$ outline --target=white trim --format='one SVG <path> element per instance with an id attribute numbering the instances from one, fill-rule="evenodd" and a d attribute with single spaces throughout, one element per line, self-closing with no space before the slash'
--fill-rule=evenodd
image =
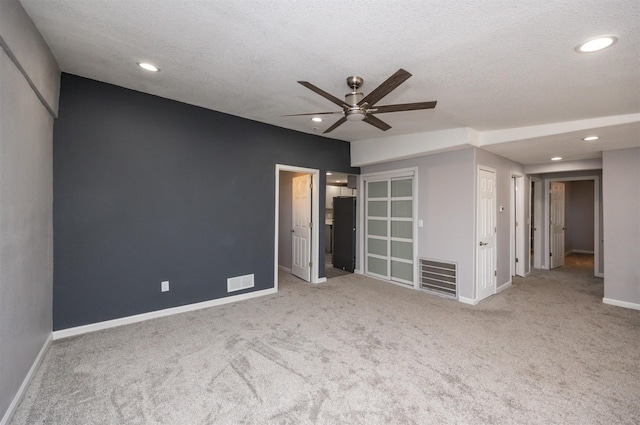
<path id="1" fill-rule="evenodd" d="M 56 331 L 53 332 L 53 340 L 55 340 L 97 331 L 116 327 L 140 322 L 148 320 L 212 307 L 250 299 L 277 293 L 277 288 L 271 288 L 262 290 L 205 301 L 182 306 L 169 308 L 146 313 L 129 316 L 80 326 Z"/>
<path id="2" fill-rule="evenodd" d="M 527 229 L 524 209 L 525 201 L 524 174 L 512 170 L 510 177 L 510 209 L 509 213 L 510 243 L 510 276 L 516 276 L 525 277 L 525 255 L 528 239 L 524 231 Z M 518 222 L 517 233 L 516 231 L 515 222 Z M 514 243 L 514 235 L 517 242 L 517 247 Z M 514 263 L 516 258 L 520 260 L 518 263 Z M 517 199 L 514 197 L 517 192 Z"/>
<path id="3" fill-rule="evenodd" d="M 292 274 L 292 270 L 281 265 L 279 265 L 278 268 L 281 271 L 290 274 Z"/>
<path id="4" fill-rule="evenodd" d="M 509 280 L 509 281 L 497 287 L 496 288 L 496 294 L 497 294 L 507 289 L 512 286 L 512 280 Z"/>
<path id="5" fill-rule="evenodd" d="M 550 249 L 549 248 L 549 196 L 550 192 L 549 188 L 551 182 L 584 181 L 594 181 L 594 276 L 599 277 L 604 277 L 604 273 L 600 270 L 600 242 L 602 229 L 600 229 L 600 176 L 596 175 L 585 175 L 585 176 L 550 178 L 544 178 L 544 202 L 545 200 L 544 216 L 545 236 L 543 245 L 543 257 L 545 262 L 548 261 Z M 550 269 L 548 262 L 543 268 Z"/>
<path id="6" fill-rule="evenodd" d="M 543 183 L 542 179 L 535 177 L 531 177 L 531 182 L 534 186 L 533 197 L 532 196 L 533 202 L 530 201 L 530 205 L 533 204 L 533 208 L 531 208 L 534 218 L 533 224 L 530 221 L 530 228 L 533 227 L 537 230 L 533 232 L 534 237 L 533 246 L 534 253 L 533 260 L 533 268 L 542 269 L 544 265 L 543 244 L 541 234 L 543 226 L 543 212 L 544 202 L 543 195 L 544 197 Z M 529 231 L 531 234 L 531 229 Z"/>
<path id="7" fill-rule="evenodd" d="M 6 411 L 3 418 L 0 421 L 0 425 L 7 425 L 10 421 L 23 398 L 27 388 L 41 364 L 43 359 L 51 344 L 53 337 L 51 333 L 50 333 L 33 363 L 23 381 L 12 401 Z"/>
<path id="8" fill-rule="evenodd" d="M 312 178 L 312 221 L 313 225 L 312 230 L 311 257 L 313 265 L 311 268 L 311 283 L 321 283 L 327 280 L 321 281 L 318 273 L 320 260 L 319 243 L 319 230 L 321 226 L 324 230 L 324 224 L 321 225 L 319 217 L 320 170 L 308 168 L 279 164 L 275 164 L 275 209 L 274 228 L 275 232 L 274 239 L 274 287 L 277 292 L 278 286 L 278 273 L 279 267 L 278 263 L 279 227 L 280 171 L 297 172 L 310 174 Z"/>
<path id="9" fill-rule="evenodd" d="M 498 245 L 497 230 L 498 215 L 497 206 L 497 169 L 479 164 L 478 164 L 475 170 L 474 189 L 474 219 L 473 223 L 474 233 L 474 256 L 473 260 L 474 268 L 474 284 L 473 288 L 475 297 L 479 297 L 478 262 L 478 248 L 479 244 L 477 227 L 478 221 L 478 191 L 479 171 L 484 171 L 489 172 L 494 174 L 494 179 L 495 185 L 494 190 L 493 205 L 495 229 L 494 234 L 494 262 L 493 267 L 495 271 L 493 278 L 494 293 L 492 295 L 496 293 L 497 285 L 497 243 Z M 474 305 L 480 301 L 475 300 Z"/>
<path id="10" fill-rule="evenodd" d="M 478 303 L 478 301 L 474 299 L 459 296 L 458 299 L 459 302 L 470 305 L 477 305 Z"/>
<path id="11" fill-rule="evenodd" d="M 636 310 L 640 310 L 640 303 L 634 303 L 623 301 L 613 299 L 604 297 L 603 299 L 603 303 L 605 304 L 626 308 Z"/>
<path id="12" fill-rule="evenodd" d="M 574 253 L 592 254 L 594 254 L 594 251 L 587 250 L 573 249 L 569 251 L 569 254 Z"/>
<path id="13" fill-rule="evenodd" d="M 327 282 L 327 278 L 325 277 L 320 277 L 322 278 L 318 278 L 316 283 L 323 283 Z"/>

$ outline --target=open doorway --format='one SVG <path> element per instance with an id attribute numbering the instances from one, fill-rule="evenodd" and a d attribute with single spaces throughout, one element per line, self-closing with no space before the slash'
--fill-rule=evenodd
<path id="1" fill-rule="evenodd" d="M 600 221 L 600 199 L 599 176 L 551 178 L 545 180 L 544 186 L 546 206 L 544 210 L 544 260 L 542 268 L 552 269 L 566 265 L 585 267 L 591 267 L 591 273 L 596 276 L 603 277 L 601 236 L 602 228 Z"/>
<path id="2" fill-rule="evenodd" d="M 319 251 L 319 225 L 313 225 L 320 222 L 318 186 L 319 178 L 319 170 L 276 164 L 275 205 L 275 232 L 274 245 L 275 249 L 274 268 L 274 287 L 278 289 L 278 271 L 297 276 L 306 281 L 313 283 L 320 283 L 327 280 L 319 277 L 319 265 L 324 256 Z"/>
<path id="3" fill-rule="evenodd" d="M 354 272 L 356 256 L 355 254 L 356 244 L 356 197 L 357 193 L 356 184 L 357 180 L 355 176 L 329 170 L 326 174 L 326 195 L 325 224 L 324 228 L 325 234 L 325 274 L 328 279 L 340 276 Z"/>

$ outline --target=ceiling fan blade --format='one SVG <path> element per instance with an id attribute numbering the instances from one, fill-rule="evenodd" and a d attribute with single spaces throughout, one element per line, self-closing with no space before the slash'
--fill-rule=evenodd
<path id="1" fill-rule="evenodd" d="M 341 111 L 337 111 L 339 112 L 322 112 L 310 113 L 294 114 L 282 115 L 282 117 L 295 116 L 303 116 L 318 115 L 337 114 L 342 114 L 345 112 Z"/>
<path id="2" fill-rule="evenodd" d="M 343 108 L 348 108 L 349 106 L 342 100 L 330 94 L 310 83 L 306 81 L 298 81 L 298 83 L 313 91 L 321 96 Z"/>
<path id="3" fill-rule="evenodd" d="M 386 131 L 392 127 L 383 121 L 373 115 L 367 114 L 363 120 L 363 121 L 380 129 L 381 130 Z"/>
<path id="4" fill-rule="evenodd" d="M 343 117 L 339 119 L 339 120 L 326 130 L 322 133 L 328 133 L 332 131 L 347 121 L 346 117 L 343 116 Z"/>
<path id="5" fill-rule="evenodd" d="M 392 112 L 407 111 L 429 109 L 435 108 L 437 101 L 430 101 L 428 102 L 424 102 L 401 104 L 389 105 L 374 107 L 367 111 L 370 113 L 385 113 Z"/>
<path id="6" fill-rule="evenodd" d="M 368 103 L 368 105 L 372 106 L 383 98 L 405 81 L 412 75 L 407 71 L 403 69 L 400 69 L 361 100 L 357 105 L 361 106 L 365 103 Z"/>

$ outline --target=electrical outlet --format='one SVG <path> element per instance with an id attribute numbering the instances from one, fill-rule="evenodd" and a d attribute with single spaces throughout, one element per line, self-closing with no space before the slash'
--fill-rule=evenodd
<path id="1" fill-rule="evenodd" d="M 169 291 L 169 281 L 162 281 L 161 284 L 161 292 L 165 292 Z"/>

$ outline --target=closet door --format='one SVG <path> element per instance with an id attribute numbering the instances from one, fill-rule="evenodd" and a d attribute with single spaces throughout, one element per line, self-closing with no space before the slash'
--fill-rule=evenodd
<path id="1" fill-rule="evenodd" d="M 367 189 L 366 210 L 366 272 L 370 275 L 386 279 L 390 279 L 389 254 L 389 212 L 390 210 L 389 199 L 390 192 L 389 187 L 389 180 L 384 180 L 380 181 L 368 181 L 366 185 Z"/>
<path id="2" fill-rule="evenodd" d="M 407 176 L 366 181 L 366 273 L 373 276 L 412 286 L 414 285 L 414 257 L 413 176 Z"/>
<path id="3" fill-rule="evenodd" d="M 413 178 L 401 178 L 390 180 L 391 191 L 390 206 L 390 235 L 389 239 L 390 247 L 390 270 L 391 280 L 409 285 L 413 285 L 414 281 L 414 277 L 413 214 Z"/>

